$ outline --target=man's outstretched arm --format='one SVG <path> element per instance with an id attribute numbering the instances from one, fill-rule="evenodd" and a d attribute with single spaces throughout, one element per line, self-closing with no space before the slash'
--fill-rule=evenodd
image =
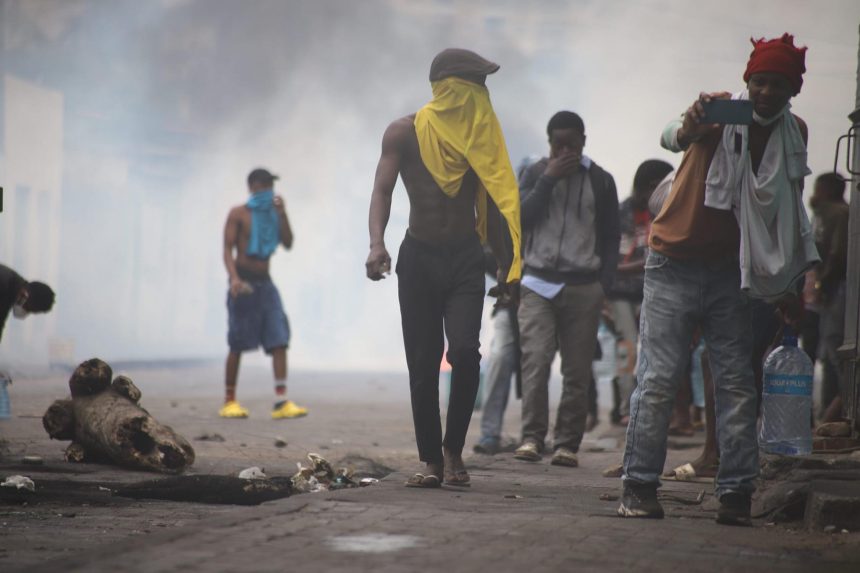
<path id="1" fill-rule="evenodd" d="M 393 192 L 399 172 L 402 153 L 401 146 L 404 134 L 404 127 L 397 122 L 393 122 L 386 130 L 383 136 L 381 156 L 377 167 L 371 199 L 369 217 L 370 251 L 366 264 L 367 277 L 375 281 L 384 278 L 384 273 L 390 271 L 391 259 L 384 242 L 384 234 L 389 219 Z"/>

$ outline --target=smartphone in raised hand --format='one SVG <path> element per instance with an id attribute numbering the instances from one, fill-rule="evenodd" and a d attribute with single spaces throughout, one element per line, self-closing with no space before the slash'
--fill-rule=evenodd
<path id="1" fill-rule="evenodd" d="M 753 117 L 753 102 L 749 100 L 714 99 L 702 103 L 705 112 L 705 116 L 700 122 L 704 124 L 739 124 L 748 125 L 752 123 Z"/>

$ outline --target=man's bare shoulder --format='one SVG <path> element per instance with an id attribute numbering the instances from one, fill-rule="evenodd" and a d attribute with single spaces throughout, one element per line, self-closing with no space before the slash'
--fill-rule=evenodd
<path id="1" fill-rule="evenodd" d="M 248 208 L 244 204 L 240 204 L 235 206 L 231 208 L 228 214 L 228 221 L 241 221 L 247 216 L 249 212 Z"/>
<path id="2" fill-rule="evenodd" d="M 402 142 L 414 134 L 414 122 L 415 114 L 411 114 L 397 119 L 391 122 L 385 131 L 384 138 L 394 142 Z"/>

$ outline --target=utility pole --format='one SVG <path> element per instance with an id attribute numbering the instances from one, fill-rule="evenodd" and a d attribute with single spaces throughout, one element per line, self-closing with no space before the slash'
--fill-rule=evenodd
<path id="1" fill-rule="evenodd" d="M 852 437 L 856 439 L 860 438 L 860 146 L 857 141 L 860 137 L 860 45 L 858 45 L 857 87 L 854 110 L 848 117 L 852 124 L 848 133 L 840 139 L 840 143 L 846 143 L 845 168 L 851 178 L 849 184 L 850 206 L 848 260 L 846 288 L 846 308 L 843 345 L 839 348 L 839 356 L 842 361 L 846 383 L 842 394 L 845 413 L 852 425 Z M 842 146 L 837 146 L 836 164 L 839 162 Z"/>

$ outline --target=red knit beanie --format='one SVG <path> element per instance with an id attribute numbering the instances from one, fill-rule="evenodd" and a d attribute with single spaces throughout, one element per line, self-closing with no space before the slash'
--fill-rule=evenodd
<path id="1" fill-rule="evenodd" d="M 772 72 L 781 74 L 787 77 L 794 88 L 794 95 L 800 92 L 803 81 L 802 75 L 806 71 L 805 64 L 805 54 L 807 47 L 797 48 L 794 44 L 794 37 L 786 32 L 782 37 L 769 40 L 762 38 L 758 40 L 750 38 L 754 47 L 743 76 L 744 81 L 748 82 L 752 74 L 766 72 Z"/>

